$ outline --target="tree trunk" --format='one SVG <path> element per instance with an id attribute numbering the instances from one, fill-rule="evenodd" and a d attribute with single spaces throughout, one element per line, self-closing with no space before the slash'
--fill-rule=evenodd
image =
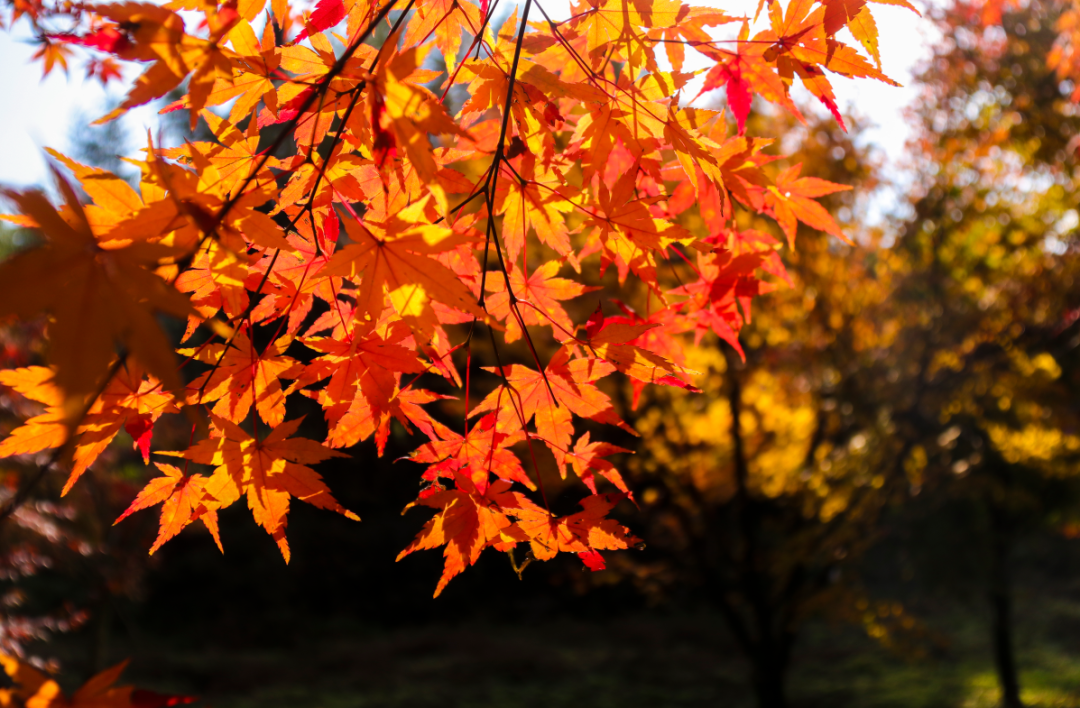
<path id="1" fill-rule="evenodd" d="M 1008 522 L 1003 511 L 991 502 L 989 506 L 991 522 L 991 564 L 989 598 L 992 614 L 992 642 L 995 665 L 1002 694 L 1002 705 L 1006 708 L 1022 708 L 1023 704 L 1020 698 L 1020 685 L 1015 657 L 1012 618 L 1012 601 L 1008 570 L 1009 536 Z"/>
<path id="2" fill-rule="evenodd" d="M 777 637 L 777 599 L 773 597 L 769 581 L 761 567 L 763 560 L 759 544 L 762 508 L 752 496 L 749 487 L 749 467 L 741 428 L 742 392 L 738 369 L 742 367 L 731 351 L 725 348 L 728 367 L 729 389 L 728 394 L 732 421 L 731 428 L 734 474 L 736 486 L 734 502 L 741 534 L 742 556 L 739 570 L 741 590 L 750 607 L 751 615 L 748 620 L 756 636 L 748 648 L 752 664 L 752 681 L 759 708 L 786 708 L 787 704 L 784 687 L 790 644 L 789 634 L 782 628 Z"/>
<path id="3" fill-rule="evenodd" d="M 787 703 L 784 682 L 786 671 L 786 661 L 784 656 L 766 650 L 757 653 L 753 658 L 753 686 L 758 708 L 787 708 Z"/>

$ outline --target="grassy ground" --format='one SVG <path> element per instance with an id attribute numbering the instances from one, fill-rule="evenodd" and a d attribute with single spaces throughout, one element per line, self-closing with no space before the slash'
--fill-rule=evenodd
<path id="1" fill-rule="evenodd" d="M 393 631 L 310 627 L 292 647 L 261 651 L 214 651 L 145 657 L 136 663 L 157 668 L 143 680 L 201 694 L 216 708 L 463 708 L 496 706 L 502 708 L 610 708 L 717 706 L 736 708 L 753 705 L 746 684 L 746 667 L 732 647 L 720 619 L 709 615 L 636 615 L 602 622 L 568 618 L 538 625 L 442 625 Z M 990 708 L 997 705 L 998 695 L 983 626 L 976 613 L 954 608 L 935 619 L 937 636 L 946 640 L 923 659 L 909 659 L 885 649 L 850 627 L 823 625 L 810 626 L 797 651 L 789 689 L 793 705 L 802 708 Z M 1080 635 L 1072 634 L 1080 605 L 1058 602 L 1027 609 L 1019 619 L 1025 623 L 1018 639 L 1025 702 L 1032 706 L 1063 708 L 1080 707 Z"/>
<path id="2" fill-rule="evenodd" d="M 647 611 L 631 588 L 616 584 L 578 595 L 569 575 L 537 574 L 519 583 L 500 558 L 484 560 L 433 602 L 429 594 L 443 560 L 436 553 L 416 560 L 417 567 L 365 565 L 363 559 L 387 556 L 346 545 L 351 527 L 325 540 L 327 526 L 297 524 L 295 559 L 289 568 L 264 549 L 261 531 L 251 526 L 252 550 L 245 553 L 243 527 L 235 532 L 240 551 L 223 557 L 201 539 L 188 540 L 196 550 L 210 548 L 209 557 L 186 552 L 182 536 L 152 583 L 139 612 L 117 612 L 107 650 L 92 652 L 93 626 L 65 636 L 72 642 L 57 654 L 74 685 L 100 667 L 131 657 L 125 680 L 147 688 L 202 696 L 212 708 L 647 708 L 753 708 L 748 669 L 720 616 L 674 601 L 659 610 Z M 904 654 L 884 647 L 855 625 L 814 622 L 799 635 L 788 685 L 792 708 L 993 708 L 999 702 L 989 643 L 988 612 L 980 580 L 951 556 L 909 581 L 902 577 L 897 554 L 884 552 L 865 575 L 871 597 L 899 601 L 927 630 Z M 1024 701 L 1034 708 L 1080 708 L 1080 549 L 1051 547 L 1018 565 L 1014 624 Z M 321 545 L 301 549 L 304 528 L 319 529 L 318 544 L 345 549 L 324 558 L 316 553 Z M 394 537 L 386 545 L 397 550 L 408 540 Z"/>

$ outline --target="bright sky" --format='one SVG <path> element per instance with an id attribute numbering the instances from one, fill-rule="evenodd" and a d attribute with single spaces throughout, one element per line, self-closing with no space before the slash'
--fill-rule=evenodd
<path id="1" fill-rule="evenodd" d="M 69 147 L 69 138 L 80 112 L 90 119 L 80 122 L 80 131 L 97 131 L 102 129 L 86 125 L 93 119 L 106 113 L 109 102 L 118 100 L 123 94 L 116 81 L 109 93 L 95 80 L 84 80 L 82 68 L 73 64 L 70 76 L 66 77 L 61 69 L 56 69 L 42 81 L 40 63 L 30 61 L 35 50 L 29 39 L 25 21 L 20 21 L 13 33 L 0 30 L 0 65 L 5 69 L 0 74 L 0 93 L 8 107 L 0 112 L 0 135 L 5 136 L 0 146 L 0 184 L 9 186 L 47 183 L 47 170 L 43 149 L 50 146 L 63 152 Z M 135 112 L 123 120 L 128 131 L 143 130 L 152 125 L 156 117 L 150 109 Z"/>
<path id="2" fill-rule="evenodd" d="M 87 125 L 87 120 L 76 122 L 80 114 L 94 118 L 107 112 L 106 106 L 120 98 L 118 83 L 108 92 L 95 80 L 85 80 L 79 67 L 73 66 L 69 77 L 57 69 L 45 80 L 40 79 L 40 65 L 30 62 L 34 50 L 24 21 L 18 23 L 15 33 L 0 32 L 0 92 L 9 108 L 0 111 L 0 135 L 5 136 L 0 148 L 0 185 L 19 186 L 46 183 L 47 168 L 43 155 L 45 146 L 66 152 L 75 125 L 82 131 L 101 130 Z M 851 80 L 832 76 L 841 112 L 847 115 L 849 106 L 853 106 L 877 126 L 864 138 L 879 145 L 894 159 L 900 155 L 908 134 L 901 111 L 915 97 L 911 89 L 891 87 L 872 80 Z M 909 84 L 912 69 L 927 52 L 930 29 L 927 22 L 908 10 L 895 6 L 874 4 L 873 12 L 881 32 L 880 49 L 885 73 L 902 84 Z M 129 113 L 123 120 L 131 139 L 128 146 L 137 150 L 147 128 L 156 132 L 157 120 L 154 110 L 145 107 Z M 699 0 L 694 3 L 720 7 L 730 14 L 753 16 L 758 0 Z M 554 19 L 569 15 L 566 0 L 538 0 Z"/>

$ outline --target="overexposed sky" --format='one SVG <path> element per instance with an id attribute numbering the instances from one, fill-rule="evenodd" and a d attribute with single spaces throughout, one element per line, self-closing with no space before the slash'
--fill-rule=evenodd
<path id="1" fill-rule="evenodd" d="M 0 186 L 23 186 L 46 183 L 48 177 L 43 148 L 51 147 L 64 152 L 69 149 L 72 132 L 102 130 L 88 125 L 87 116 L 94 118 L 107 112 L 109 104 L 119 101 L 125 88 L 115 81 L 108 92 L 95 80 L 84 79 L 82 68 L 74 64 L 68 77 L 59 69 L 42 81 L 40 64 L 30 61 L 34 52 L 25 21 L 20 21 L 12 33 L 0 30 L 0 95 L 6 103 L 0 115 Z M 908 134 L 901 111 L 915 96 L 909 88 L 895 88 L 873 80 L 850 80 L 831 75 L 842 114 L 852 105 L 877 126 L 863 137 L 881 146 L 891 158 L 899 157 Z M 910 82 L 911 70 L 926 53 L 932 30 L 927 21 L 898 6 L 873 5 L 873 13 L 881 30 L 880 47 L 884 73 L 905 85 Z M 128 114 L 123 120 L 130 137 L 127 148 L 133 151 L 143 146 L 147 128 L 156 133 L 158 117 L 152 108 L 144 107 Z M 753 15 L 758 0 L 699 0 L 693 4 L 716 6 L 732 15 Z M 555 20 L 569 15 L 567 0 L 537 0 Z M 133 66 L 127 75 L 132 80 L 140 69 Z"/>
<path id="2" fill-rule="evenodd" d="M 26 21 L 19 21 L 12 32 L 0 31 L 0 93 L 5 106 L 0 111 L 0 185 L 17 187 L 48 182 L 44 148 L 49 147 L 65 152 L 69 145 L 69 137 L 78 124 L 78 130 L 89 132 L 103 129 L 87 125 L 90 121 L 108 112 L 108 105 L 119 101 L 127 87 L 113 81 L 108 93 L 97 80 L 85 80 L 82 67 L 73 62 L 69 77 L 59 67 L 42 81 L 40 62 L 30 62 L 36 48 L 30 42 Z M 146 127 L 155 127 L 157 117 L 152 109 L 136 110 L 124 118 L 124 127 L 131 132 L 130 148 L 138 148 L 138 134 L 145 135 Z M 131 80 L 138 75 L 138 69 L 129 72 Z M 77 124 L 76 120 L 81 113 L 85 118 Z"/>

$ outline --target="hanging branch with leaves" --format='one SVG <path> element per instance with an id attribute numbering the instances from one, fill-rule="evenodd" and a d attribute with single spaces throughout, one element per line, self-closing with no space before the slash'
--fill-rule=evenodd
<path id="1" fill-rule="evenodd" d="M 490 547 L 510 554 L 513 568 L 573 552 L 592 570 L 605 567 L 601 552 L 640 544 L 609 512 L 631 492 L 607 456 L 625 451 L 580 428 L 583 420 L 629 429 L 597 382 L 616 373 L 631 380 L 636 395 L 649 383 L 695 391 L 678 342 L 713 334 L 735 348 L 752 299 L 785 278 L 775 236 L 744 227 L 750 214 L 771 218 L 791 246 L 799 224 L 843 238 L 839 225 L 814 199 L 846 187 L 771 166 L 770 138 L 744 134 L 754 94 L 799 114 L 789 94 L 796 78 L 841 121 L 828 76 L 890 80 L 881 72 L 876 27 L 866 0 L 764 0 L 755 19 L 678 3 L 581 0 L 557 23 L 541 0 L 526 0 L 496 32 L 491 22 L 500 1 L 320 0 L 308 13 L 284 0 L 85 4 L 16 0 L 3 20 L 31 24 L 46 72 L 84 51 L 91 75 L 117 80 L 121 61 L 146 65 L 108 121 L 186 84 L 186 95 L 163 111 L 187 111 L 193 129 L 201 118 L 213 137 L 167 148 L 147 143 L 136 190 L 119 177 L 54 154 L 90 199 L 84 204 L 57 167 L 60 207 L 36 191 L 4 191 L 19 213 L 7 219 L 40 232 L 42 244 L 0 263 L 0 318 L 48 316 L 49 365 L 0 372 L 0 382 L 45 408 L 0 443 L 0 456 L 55 451 L 49 464 L 70 460 L 69 489 L 122 429 L 130 433 L 148 464 L 152 454 L 171 457 L 123 515 L 161 504 L 161 531 L 152 551 L 194 521 L 203 521 L 220 545 L 216 513 L 242 498 L 288 560 L 287 517 L 293 498 L 357 519 L 337 502 L 313 466 L 371 437 L 382 455 L 394 420 L 422 441 L 409 458 L 422 466 L 423 489 L 414 504 L 436 512 L 401 555 L 444 546 L 446 565 L 435 594 Z M 572 469 L 589 490 L 581 512 L 560 517 L 549 509 L 535 461 L 546 447 L 563 477 Z M 562 304 L 585 293 L 612 266 L 623 298 L 576 323 Z M 286 402 L 304 396 L 321 406 L 328 432 L 322 441 L 299 436 L 301 418 L 286 420 Z M 193 441 L 183 450 L 154 450 L 153 429 L 162 416 L 187 416 Z M 453 429 L 437 418 L 446 387 L 458 389 L 465 418 Z M 163 314 L 187 320 L 183 341 L 175 350 L 156 319 Z M 722 88 L 737 130 L 730 134 L 726 113 L 694 105 Z M 494 366 L 474 366 L 474 347 L 483 337 Z M 526 363 L 509 362 L 507 345 L 523 341 Z M 455 112 L 446 108 L 451 89 L 467 97 Z M 847 27 L 866 55 L 836 37 Z M 488 394 L 470 402 L 470 391 L 486 377 Z M 709 64 L 691 71 L 688 52 Z"/>

